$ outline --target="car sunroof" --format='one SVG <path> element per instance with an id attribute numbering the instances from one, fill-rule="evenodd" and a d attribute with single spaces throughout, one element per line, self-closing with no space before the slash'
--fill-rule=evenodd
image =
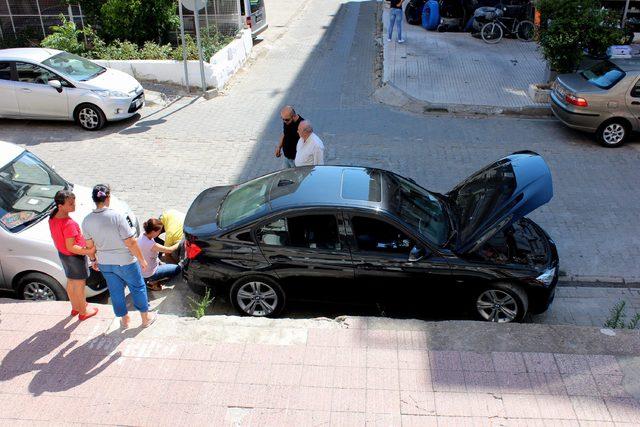
<path id="1" fill-rule="evenodd" d="M 379 171 L 372 169 L 348 169 L 343 171 L 341 194 L 342 198 L 346 199 L 379 202 L 381 201 L 381 179 Z"/>

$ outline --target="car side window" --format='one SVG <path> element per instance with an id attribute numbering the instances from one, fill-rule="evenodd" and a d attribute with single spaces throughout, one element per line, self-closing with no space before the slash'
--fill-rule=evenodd
<path id="1" fill-rule="evenodd" d="M 18 81 L 23 83 L 42 84 L 48 84 L 48 80 L 60 80 L 60 78 L 54 73 L 44 68 L 37 65 L 19 62 L 17 62 L 16 66 L 18 77 Z"/>
<path id="2" fill-rule="evenodd" d="M 337 221 L 335 215 L 304 215 L 279 219 L 260 228 L 257 233 L 259 243 L 265 245 L 295 247 L 315 249 L 336 250 L 341 250 L 341 246 L 338 231 Z"/>
<path id="3" fill-rule="evenodd" d="M 394 254 L 409 255 L 410 252 L 414 245 L 414 241 L 404 233 L 392 225 L 386 222 L 371 218 L 354 216 L 351 219 L 352 228 L 359 250 Z"/>
<path id="4" fill-rule="evenodd" d="M 11 73 L 11 63 L 9 62 L 0 62 L 0 80 L 12 80 Z"/>
<path id="5" fill-rule="evenodd" d="M 631 90 L 631 94 L 630 92 L 631 97 L 640 98 L 640 78 L 635 84 Z"/>

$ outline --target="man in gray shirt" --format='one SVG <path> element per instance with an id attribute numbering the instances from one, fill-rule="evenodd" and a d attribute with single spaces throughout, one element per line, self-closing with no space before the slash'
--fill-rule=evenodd
<path id="1" fill-rule="evenodd" d="M 155 316 L 150 316 L 148 312 L 149 308 L 146 287 L 140 268 L 146 268 L 146 263 L 135 238 L 135 231 L 128 223 L 123 214 L 109 208 L 110 200 L 110 187 L 100 184 L 93 187 L 92 196 L 97 208 L 83 220 L 82 227 L 88 248 L 96 247 L 96 262 L 107 282 L 115 315 L 120 318 L 121 325 L 124 329 L 129 326 L 130 319 L 126 305 L 125 292 L 125 286 L 129 288 L 135 308 L 141 313 L 142 327 L 147 327 L 155 321 Z"/>

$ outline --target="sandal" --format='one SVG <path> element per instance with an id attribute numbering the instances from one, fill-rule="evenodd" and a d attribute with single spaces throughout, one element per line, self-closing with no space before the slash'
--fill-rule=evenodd
<path id="1" fill-rule="evenodd" d="M 145 324 L 142 324 L 141 326 L 142 328 L 146 328 L 150 327 L 153 323 L 155 323 L 158 317 L 159 316 L 155 315 Z"/>
<path id="2" fill-rule="evenodd" d="M 91 307 L 87 306 L 87 310 L 84 315 L 80 313 L 78 317 L 80 321 L 83 321 L 91 317 L 95 316 L 98 312 L 99 311 L 97 307 Z M 89 313 L 89 309 L 93 309 L 93 311 Z"/>
<path id="3" fill-rule="evenodd" d="M 74 309 L 72 309 L 70 315 L 72 317 L 73 317 L 79 314 L 79 311 Z"/>
<path id="4" fill-rule="evenodd" d="M 150 282 L 148 283 L 147 284 L 147 289 L 151 291 L 162 291 L 163 289 L 163 287 L 161 283 L 157 282 Z"/>

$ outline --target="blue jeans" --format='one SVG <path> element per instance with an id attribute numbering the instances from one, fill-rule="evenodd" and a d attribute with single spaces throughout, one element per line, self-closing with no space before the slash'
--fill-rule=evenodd
<path id="1" fill-rule="evenodd" d="M 175 276 L 181 272 L 181 267 L 177 264 L 159 264 L 154 274 L 146 279 L 147 281 L 151 282 L 159 280 L 166 278 L 170 278 Z"/>
<path id="2" fill-rule="evenodd" d="M 99 268 L 106 280 L 109 290 L 115 315 L 121 317 L 127 315 L 128 311 L 126 305 L 125 292 L 125 285 L 129 288 L 133 301 L 134 307 L 141 312 L 147 312 L 149 309 L 146 286 L 138 261 L 124 266 L 117 265 L 99 264 Z"/>
<path id="3" fill-rule="evenodd" d="M 397 25 L 398 40 L 402 40 L 402 29 L 403 13 L 402 9 L 391 8 L 390 13 L 390 20 L 388 32 L 388 38 L 392 40 L 394 23 Z"/>
<path id="4" fill-rule="evenodd" d="M 285 168 L 296 168 L 294 159 L 290 159 L 283 155 L 284 164 Z"/>

